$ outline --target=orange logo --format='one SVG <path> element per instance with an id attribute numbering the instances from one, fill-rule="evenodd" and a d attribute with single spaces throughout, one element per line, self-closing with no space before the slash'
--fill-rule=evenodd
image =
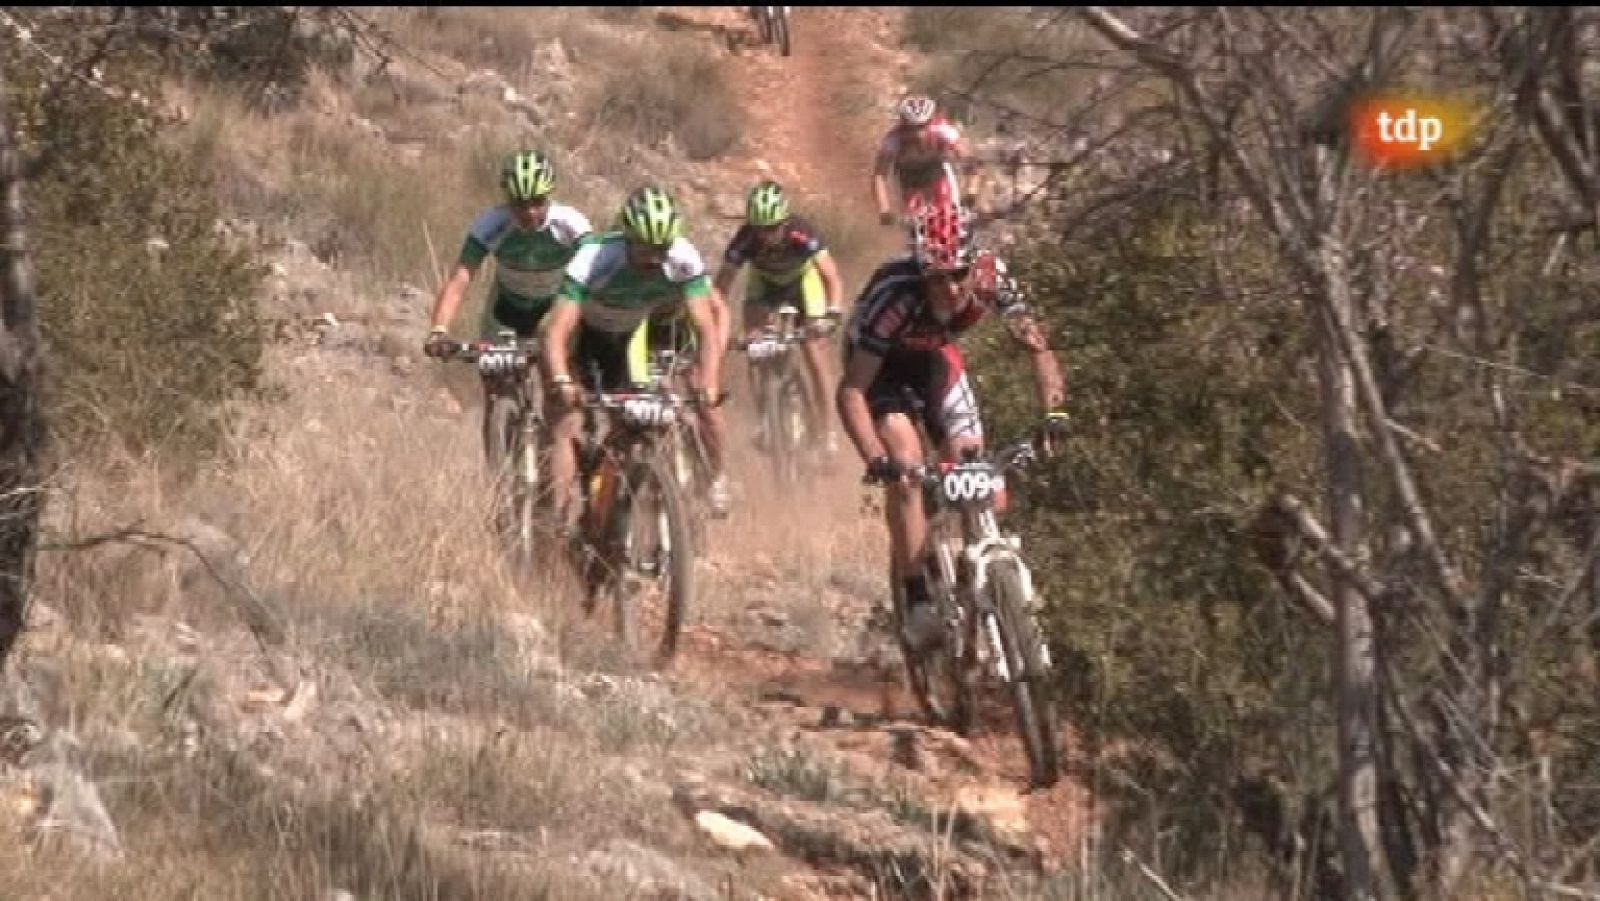
<path id="1" fill-rule="evenodd" d="M 1463 149 L 1478 118 L 1476 109 L 1466 101 L 1395 92 L 1375 95 L 1360 100 L 1352 107 L 1350 123 L 1354 138 L 1354 147 L 1359 157 L 1372 166 L 1393 170 L 1413 169 L 1447 161 Z"/>

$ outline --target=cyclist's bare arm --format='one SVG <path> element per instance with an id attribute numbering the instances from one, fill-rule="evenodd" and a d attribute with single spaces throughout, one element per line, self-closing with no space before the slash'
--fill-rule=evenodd
<path id="1" fill-rule="evenodd" d="M 1036 384 L 1041 403 L 1046 411 L 1059 410 L 1065 401 L 1064 381 L 1058 361 L 1050 346 L 1046 335 L 1033 313 L 1020 313 L 1007 318 L 1007 328 L 1014 340 L 1029 352 L 1034 367 Z"/>
<path id="2" fill-rule="evenodd" d="M 551 377 L 556 378 L 564 376 L 570 377 L 568 350 L 571 338 L 580 316 L 580 306 L 559 294 L 555 303 L 540 325 L 541 351 Z"/>
<path id="3" fill-rule="evenodd" d="M 713 285 L 709 295 L 688 300 L 685 307 L 687 314 L 696 333 L 698 345 L 701 349 L 697 367 L 701 388 L 713 397 L 720 393 L 722 354 L 724 333 L 719 310 L 724 311 L 726 306 L 719 291 Z"/>
<path id="4" fill-rule="evenodd" d="M 886 454 L 886 450 L 873 424 L 870 410 L 866 398 L 866 393 L 882 366 L 883 358 L 856 348 L 851 353 L 837 391 L 835 400 L 838 414 L 847 434 L 863 459 L 869 461 Z"/>
<path id="5" fill-rule="evenodd" d="M 721 294 L 725 296 L 730 292 L 742 266 L 737 266 L 724 262 L 720 266 L 712 281 L 713 287 Z"/>
<path id="6" fill-rule="evenodd" d="M 872 181 L 873 196 L 880 216 L 890 215 L 893 211 L 891 204 L 888 180 L 892 163 L 892 157 L 880 152 L 875 159 Z"/>
<path id="7" fill-rule="evenodd" d="M 823 282 L 827 307 L 832 310 L 840 310 L 843 293 L 843 281 L 835 260 L 827 250 L 823 250 L 813 258 L 815 264 Z"/>
<path id="8" fill-rule="evenodd" d="M 458 263 L 450 275 L 441 285 L 434 301 L 431 324 L 435 328 L 448 328 L 458 311 L 476 270 L 463 263 Z"/>
<path id="9" fill-rule="evenodd" d="M 712 346 L 719 348 L 723 354 L 728 352 L 731 346 L 732 338 L 732 319 L 730 307 L 726 299 L 727 293 L 713 284 L 710 301 L 716 324 L 718 339 Z"/>

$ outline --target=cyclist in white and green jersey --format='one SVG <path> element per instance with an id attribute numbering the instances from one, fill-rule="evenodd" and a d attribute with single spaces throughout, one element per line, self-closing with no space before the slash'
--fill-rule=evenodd
<path id="1" fill-rule="evenodd" d="M 501 182 L 507 201 L 481 212 L 471 224 L 451 276 L 441 285 L 434 305 L 431 330 L 424 353 L 436 355 L 461 304 L 470 283 L 486 258 L 493 254 L 496 262 L 494 287 L 480 322 L 479 336 L 492 339 L 501 328 L 513 330 L 523 339 L 532 336 L 553 302 L 566 268 L 582 239 L 593 231 L 589 220 L 578 210 L 550 199 L 555 183 L 554 167 L 545 153 L 533 151 L 512 155 L 503 164 Z"/>
<path id="2" fill-rule="evenodd" d="M 568 266 L 552 310 L 543 325 L 543 355 L 556 408 L 550 412 L 555 431 L 550 467 L 557 498 L 573 523 L 577 512 L 571 502 L 576 466 L 574 447 L 582 421 L 577 404 L 581 384 L 590 390 L 623 391 L 648 382 L 648 325 L 652 314 L 681 305 L 697 336 L 696 392 L 701 401 L 720 400 L 722 299 L 707 274 L 701 253 L 683 236 L 684 223 L 672 198 L 659 187 L 647 186 L 632 193 L 622 208 L 621 230 L 585 242 Z M 707 404 L 699 409 L 710 464 L 716 472 L 707 499 L 715 512 L 725 515 L 730 500 L 723 468 L 724 431 L 720 409 Z M 590 369 L 598 369 L 598 383 Z"/>

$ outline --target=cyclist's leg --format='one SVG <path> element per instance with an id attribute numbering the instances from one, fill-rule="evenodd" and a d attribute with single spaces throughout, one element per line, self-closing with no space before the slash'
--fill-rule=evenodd
<path id="1" fill-rule="evenodd" d="M 768 324 L 771 312 L 775 304 L 769 300 L 769 296 L 774 293 L 774 285 L 762 277 L 761 272 L 752 266 L 748 271 L 743 309 L 742 313 L 744 334 L 747 340 L 753 336 Z"/>
<path id="2" fill-rule="evenodd" d="M 868 392 L 868 404 L 880 438 L 890 456 L 903 467 L 913 467 L 923 462 L 923 447 L 902 393 L 908 387 L 926 404 L 930 401 L 921 389 L 927 364 L 907 355 L 897 355 L 894 359 L 885 361 L 885 368 Z M 891 541 L 890 553 L 893 574 L 906 586 L 908 603 L 919 603 L 929 598 L 923 571 L 927 532 L 920 485 L 894 484 L 888 487 L 885 507 L 886 521 Z"/>
<path id="3" fill-rule="evenodd" d="M 650 384 L 650 356 L 654 326 L 652 320 L 648 317 L 637 325 L 628 337 L 623 365 L 623 376 L 630 386 L 642 386 Z"/>
<path id="4" fill-rule="evenodd" d="M 501 330 L 509 329 L 522 334 L 526 330 L 536 329 L 539 321 L 548 308 L 548 303 L 531 311 L 520 309 L 512 305 L 505 296 L 496 290 L 485 305 L 479 324 L 479 335 L 482 340 L 494 341 Z M 490 443 L 498 437 L 491 434 L 491 409 L 497 392 L 503 391 L 507 386 L 503 380 L 485 377 L 481 379 L 484 392 L 482 431 L 486 458 L 490 459 Z"/>
<path id="5" fill-rule="evenodd" d="M 930 419 L 930 435 L 936 432 L 939 436 L 941 455 L 948 460 L 956 460 L 965 449 L 972 448 L 981 452 L 984 444 L 984 434 L 978 401 L 973 383 L 965 369 L 964 357 L 956 344 L 948 344 L 939 352 L 933 376 L 935 392 L 929 403 Z"/>
<path id="6" fill-rule="evenodd" d="M 552 398 L 546 398 L 546 419 L 551 425 L 550 471 L 552 497 L 563 522 L 570 528 L 575 525 L 579 511 L 575 498 L 577 468 L 576 449 L 582 422 L 582 409 L 576 406 L 568 408 Z M 580 385 L 586 383 L 596 343 L 595 333 L 580 321 L 575 330 L 569 365 Z"/>

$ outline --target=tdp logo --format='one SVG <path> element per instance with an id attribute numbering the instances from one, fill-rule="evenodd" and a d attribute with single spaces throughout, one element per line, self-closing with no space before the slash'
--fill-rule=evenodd
<path id="1" fill-rule="evenodd" d="M 1464 147 L 1477 118 L 1476 111 L 1466 102 L 1408 94 L 1388 93 L 1366 98 L 1353 106 L 1350 121 L 1356 153 L 1369 164 L 1382 169 L 1411 169 L 1447 161 Z"/>

